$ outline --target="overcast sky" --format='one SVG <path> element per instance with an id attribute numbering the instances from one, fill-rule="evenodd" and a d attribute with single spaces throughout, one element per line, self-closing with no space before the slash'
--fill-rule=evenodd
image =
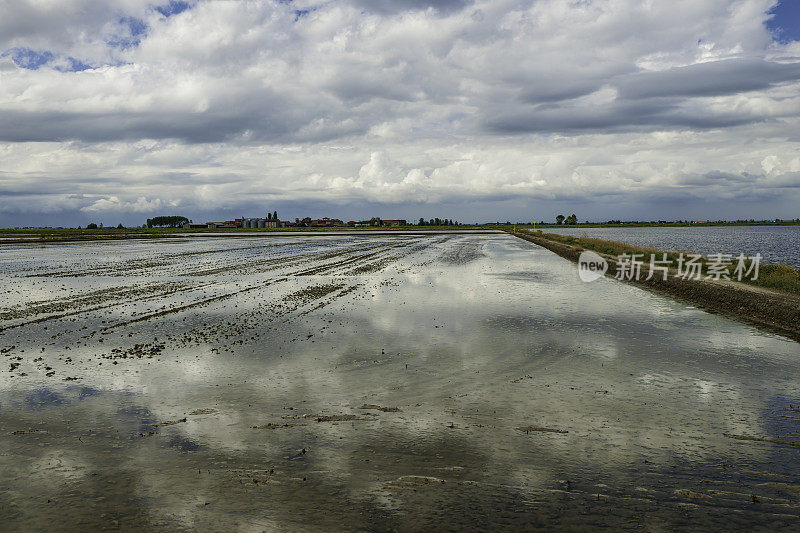
<path id="1" fill-rule="evenodd" d="M 576 213 L 580 220 L 637 219 L 798 218 L 800 207 L 800 2 L 768 0 L 278 0 L 274 1 L 0 0 L 0 226 L 141 223 L 150 216 L 177 214 L 201 221 L 260 215 L 277 210 L 282 217 L 396 218 L 441 217 L 465 221 L 553 219 L 557 213 Z"/>

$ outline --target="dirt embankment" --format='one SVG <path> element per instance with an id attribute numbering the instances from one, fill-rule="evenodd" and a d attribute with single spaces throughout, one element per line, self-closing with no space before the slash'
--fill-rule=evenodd
<path id="1" fill-rule="evenodd" d="M 652 280 L 646 280 L 649 265 L 644 264 L 641 279 L 626 281 L 663 292 L 687 301 L 706 310 L 748 322 L 800 342 L 800 296 L 771 290 L 730 281 L 697 280 L 676 278 L 673 270 L 665 281 L 657 272 Z M 576 263 L 583 248 L 552 241 L 545 238 L 527 233 L 511 233 L 515 236 L 534 243 Z M 609 267 L 606 275 L 613 277 L 617 274 L 616 257 L 600 254 L 608 261 Z"/>

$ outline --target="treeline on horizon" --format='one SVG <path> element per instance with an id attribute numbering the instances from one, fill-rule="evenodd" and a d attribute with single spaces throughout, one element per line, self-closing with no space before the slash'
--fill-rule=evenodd
<path id="1" fill-rule="evenodd" d="M 188 218 L 181 216 L 160 216 L 145 220 L 148 228 L 166 227 L 173 228 L 182 227 L 186 223 L 191 222 Z"/>
<path id="2" fill-rule="evenodd" d="M 436 217 L 431 219 L 419 218 L 416 226 L 452 226 L 471 225 L 475 226 L 488 225 L 535 225 L 547 226 L 602 225 L 704 225 L 755 224 L 779 224 L 783 223 L 796 224 L 800 223 L 800 218 L 790 219 L 765 219 L 709 220 L 702 221 L 692 220 L 626 220 L 617 219 L 605 221 L 580 221 L 574 213 L 568 216 L 558 214 L 553 221 L 519 221 L 513 222 L 508 220 L 504 222 L 499 221 L 489 222 L 463 223 L 453 219 Z M 146 228 L 179 228 L 191 220 L 182 216 L 159 216 L 146 220 Z M 272 217 L 277 219 L 277 211 Z M 123 227 L 120 223 L 119 228 Z"/>
<path id="3" fill-rule="evenodd" d="M 794 224 L 800 223 L 800 218 L 792 219 L 768 219 L 760 220 L 752 219 L 694 221 L 690 220 L 660 220 L 656 221 L 626 220 L 617 219 L 603 222 L 580 221 L 575 213 L 568 216 L 561 214 L 557 215 L 554 222 L 540 221 L 522 221 L 512 222 L 508 220 L 504 222 L 499 221 L 479 223 L 462 223 L 453 219 L 436 217 L 431 219 L 419 218 L 416 226 L 459 226 L 466 225 L 475 226 L 490 225 L 555 226 L 606 225 L 610 226 L 631 225 L 646 225 L 650 226 L 665 225 L 710 225 L 751 224 L 779 224 L 783 223 Z M 146 220 L 146 228 L 179 228 L 191 220 L 183 216 L 159 216 Z M 276 211 L 271 217 L 277 219 Z M 123 228 L 121 223 L 118 228 Z"/>
<path id="4" fill-rule="evenodd" d="M 423 219 L 425 218 L 420 218 L 417 225 L 420 226 L 454 226 L 461 225 L 458 221 L 454 221 L 451 219 L 441 219 L 437 217 L 429 220 Z"/>
<path id="5" fill-rule="evenodd" d="M 656 221 L 628 220 L 609 220 L 604 222 L 588 221 L 578 221 L 574 214 L 568 217 L 558 216 L 555 222 L 536 221 L 500 221 L 476 223 L 464 223 L 450 219 L 434 218 L 430 219 L 420 218 L 417 223 L 411 222 L 410 226 L 514 226 L 559 227 L 580 226 L 584 227 L 595 226 L 698 226 L 750 225 L 800 225 L 800 218 L 790 219 L 767 219 L 707 220 L 703 221 L 681 220 L 660 220 Z M 160 216 L 148 219 L 144 225 L 127 227 L 120 223 L 115 227 L 92 222 L 86 225 L 86 230 L 137 229 L 180 228 L 186 223 L 192 221 L 186 217 L 180 216 Z M 25 227 L 7 227 L 6 230 L 40 229 L 56 229 L 60 230 L 83 229 L 80 225 L 76 228 L 64 227 L 41 226 L 37 227 L 29 226 Z"/>

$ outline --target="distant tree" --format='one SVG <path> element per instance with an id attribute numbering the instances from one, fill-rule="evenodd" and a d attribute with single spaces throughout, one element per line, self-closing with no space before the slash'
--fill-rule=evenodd
<path id="1" fill-rule="evenodd" d="M 425 219 L 421 217 L 419 220 L 418 225 L 421 226 L 427 225 Z"/>
<path id="2" fill-rule="evenodd" d="M 86 229 L 98 229 L 98 225 L 95 223 L 91 223 L 87 225 Z"/>
<path id="3" fill-rule="evenodd" d="M 556 221 L 559 225 L 563 223 L 565 219 L 565 216 L 560 214 L 556 217 Z"/>
<path id="4" fill-rule="evenodd" d="M 267 215 L 267 220 L 272 220 L 272 213 L 268 212 L 267 214 L 268 216 Z"/>
<path id="5" fill-rule="evenodd" d="M 117 229 L 124 229 L 124 228 L 123 224 L 119 223 L 121 224 L 118 224 Z"/>
<path id="6" fill-rule="evenodd" d="M 577 218 L 575 214 L 573 212 L 573 214 L 566 218 L 565 221 L 566 224 L 573 225 L 577 224 Z"/>
<path id="7" fill-rule="evenodd" d="M 160 227 L 167 227 L 174 228 L 182 226 L 190 220 L 186 217 L 180 216 L 159 216 L 151 219 L 147 219 L 147 228 Z"/>
<path id="8" fill-rule="evenodd" d="M 277 211 L 274 211 L 272 217 L 272 219 L 277 221 L 278 220 L 278 216 Z"/>

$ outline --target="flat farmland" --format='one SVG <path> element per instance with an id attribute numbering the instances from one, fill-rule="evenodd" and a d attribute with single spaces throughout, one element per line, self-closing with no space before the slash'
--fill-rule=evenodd
<path id="1" fill-rule="evenodd" d="M 609 278 L 582 284 L 575 266 L 545 249 L 503 233 L 396 233 L 390 235 L 304 234 L 250 237 L 207 236 L 111 242 L 0 245 L 0 522 L 6 531 L 65 527 L 186 530 L 368 530 L 497 529 L 610 527 L 615 529 L 800 528 L 800 351 L 798 343 Z"/>

